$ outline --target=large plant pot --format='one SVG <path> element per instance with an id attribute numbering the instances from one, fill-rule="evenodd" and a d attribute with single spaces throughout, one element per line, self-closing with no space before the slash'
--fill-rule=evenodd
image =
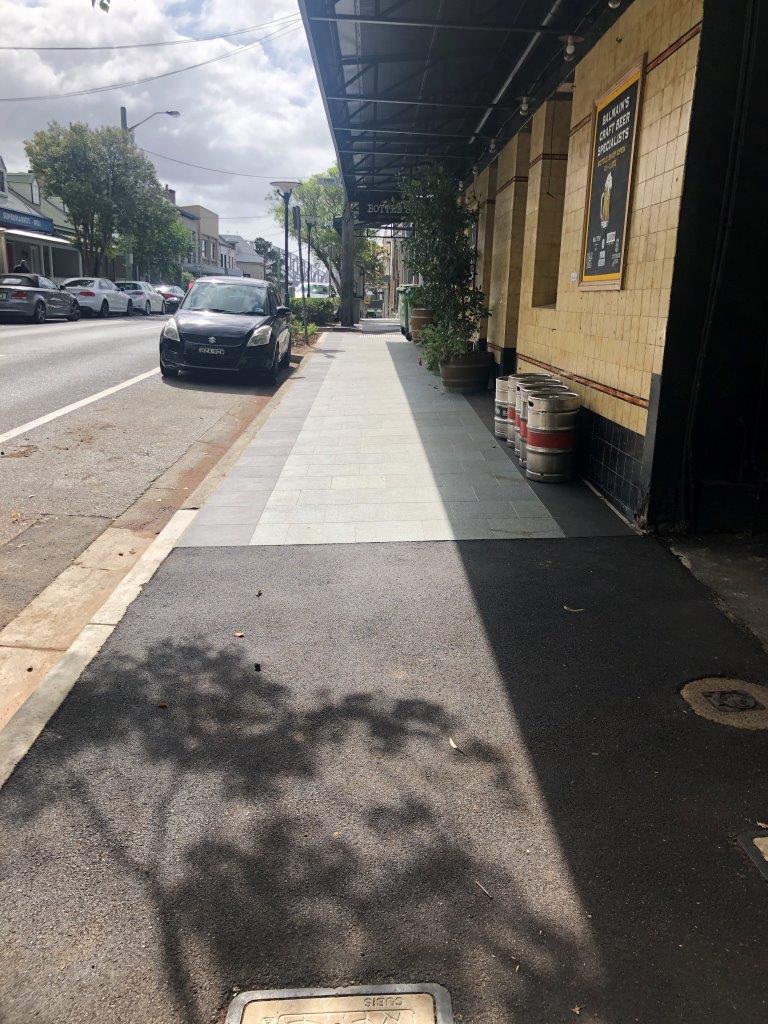
<path id="1" fill-rule="evenodd" d="M 411 339 L 414 343 L 420 342 L 420 332 L 421 328 L 434 322 L 434 313 L 432 309 L 415 307 L 410 310 L 409 319 Z"/>
<path id="2" fill-rule="evenodd" d="M 470 393 L 482 390 L 487 386 L 491 365 L 491 355 L 487 352 L 472 352 L 462 356 L 453 356 L 449 362 L 440 362 L 440 375 L 443 386 L 447 392 L 456 393 Z"/>

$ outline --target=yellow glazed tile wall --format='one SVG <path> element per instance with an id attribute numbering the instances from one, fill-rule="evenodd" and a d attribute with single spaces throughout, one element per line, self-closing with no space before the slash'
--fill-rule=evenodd
<path id="1" fill-rule="evenodd" d="M 696 26 L 702 18 L 702 0 L 637 0 L 576 67 L 556 308 L 531 307 L 538 197 L 541 186 L 541 163 L 530 172 L 517 359 L 521 370 L 535 369 L 526 356 L 648 402 L 652 374 L 661 372 L 691 105 L 699 45 L 697 34 L 646 74 L 637 141 L 635 183 L 631 206 L 623 288 L 619 291 L 582 292 L 570 278 L 580 265 L 592 123 L 573 129 L 592 112 L 593 101 L 646 53 L 649 63 Z M 646 408 L 581 383 L 573 382 L 588 408 L 641 434 L 646 430 Z M 546 116 L 544 107 L 534 117 L 531 149 L 532 159 L 542 146 Z"/>
<path id="2" fill-rule="evenodd" d="M 475 283 L 487 296 L 490 290 L 494 229 L 494 217 L 497 174 L 497 162 L 493 162 L 484 169 L 466 191 L 466 201 L 472 206 L 476 206 L 478 212 L 477 235 L 477 258 L 475 274 Z M 487 337 L 488 319 L 483 319 L 479 326 L 477 337 Z"/>
<path id="3" fill-rule="evenodd" d="M 530 153 L 530 133 L 521 133 L 514 137 L 501 151 L 498 158 L 493 247 L 490 284 L 488 298 L 491 315 L 488 322 L 488 343 L 496 362 L 500 362 L 500 349 L 515 347 L 517 338 L 524 234 Z"/>

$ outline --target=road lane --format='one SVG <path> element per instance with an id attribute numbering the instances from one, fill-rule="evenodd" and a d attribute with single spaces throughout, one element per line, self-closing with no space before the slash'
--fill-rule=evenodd
<path id="1" fill-rule="evenodd" d="M 76 323 L 50 322 L 42 325 L 0 324 L 0 373 L 2 380 L 2 401 L 0 405 L 0 434 L 74 403 L 156 367 L 158 341 L 165 317 L 154 316 L 101 320 L 83 320 Z"/>

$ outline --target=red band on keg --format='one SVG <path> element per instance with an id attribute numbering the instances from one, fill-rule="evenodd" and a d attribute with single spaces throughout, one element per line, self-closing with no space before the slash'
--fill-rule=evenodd
<path id="1" fill-rule="evenodd" d="M 516 415 L 516 411 L 514 406 L 510 405 L 507 412 L 507 417 L 510 422 L 515 423 L 517 419 Z"/>
<path id="2" fill-rule="evenodd" d="M 540 448 L 559 449 L 570 449 L 576 447 L 577 434 L 575 430 L 557 431 L 542 431 L 528 428 L 527 433 L 527 438 L 529 445 Z"/>

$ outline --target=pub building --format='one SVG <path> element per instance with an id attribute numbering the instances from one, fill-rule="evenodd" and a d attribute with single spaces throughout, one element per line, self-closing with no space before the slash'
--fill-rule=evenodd
<path id="1" fill-rule="evenodd" d="M 354 205 L 397 188 L 397 179 L 428 160 L 457 175 L 465 200 L 477 205 L 477 283 L 485 290 L 491 314 L 480 329 L 499 373 L 541 371 L 556 374 L 582 398 L 579 438 L 580 472 L 623 516 L 644 529 L 672 532 L 713 530 L 764 531 L 768 526 L 768 350 L 759 271 L 768 201 L 765 181 L 767 11 L 755 0 L 563 0 L 533 0 L 467 18 L 467 5 L 447 0 L 437 18 L 434 4 L 415 1 L 391 17 L 360 17 L 355 4 L 341 0 L 330 17 L 324 0 L 301 0 L 302 11 L 349 201 Z"/>

